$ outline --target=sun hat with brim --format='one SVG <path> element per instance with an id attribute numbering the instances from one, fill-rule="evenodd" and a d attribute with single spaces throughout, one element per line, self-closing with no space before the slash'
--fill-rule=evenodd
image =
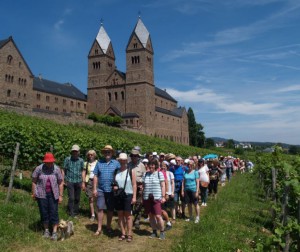
<path id="1" fill-rule="evenodd" d="M 142 160 L 142 163 L 148 163 L 149 161 L 149 160 L 145 158 L 145 159 Z"/>
<path id="2" fill-rule="evenodd" d="M 76 144 L 72 146 L 71 151 L 79 151 L 80 149 L 80 147 Z"/>
<path id="3" fill-rule="evenodd" d="M 161 156 L 165 156 L 165 153 L 162 152 L 158 155 Z"/>
<path id="4" fill-rule="evenodd" d="M 170 164 L 176 165 L 176 162 L 173 158 L 170 162 Z"/>
<path id="5" fill-rule="evenodd" d="M 140 152 L 138 150 L 134 149 L 132 149 L 130 156 L 135 155 L 139 155 L 140 157 Z"/>
<path id="6" fill-rule="evenodd" d="M 101 151 L 102 153 L 106 151 L 112 151 L 114 154 L 114 150 L 111 145 L 106 145 Z"/>
<path id="7" fill-rule="evenodd" d="M 191 159 L 185 159 L 184 162 L 186 164 L 188 164 L 190 160 Z"/>
<path id="8" fill-rule="evenodd" d="M 127 160 L 128 158 L 127 154 L 125 153 L 120 153 L 118 159 L 119 160 Z"/>
<path id="9" fill-rule="evenodd" d="M 51 163 L 55 162 L 55 159 L 52 153 L 46 153 L 44 156 L 43 163 Z"/>

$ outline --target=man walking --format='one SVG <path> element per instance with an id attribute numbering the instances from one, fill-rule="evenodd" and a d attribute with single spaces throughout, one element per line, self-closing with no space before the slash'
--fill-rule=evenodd
<path id="1" fill-rule="evenodd" d="M 72 217 L 76 217 L 79 213 L 79 207 L 82 184 L 83 182 L 84 184 L 83 177 L 84 163 L 83 159 L 79 157 L 80 151 L 79 153 L 80 149 L 76 144 L 72 146 L 71 152 L 71 156 L 67 157 L 64 161 L 64 163 L 62 173 L 67 187 L 68 195 L 68 211 L 70 216 Z"/>
<path id="2" fill-rule="evenodd" d="M 120 163 L 113 159 L 114 150 L 111 145 L 107 145 L 101 150 L 103 157 L 104 155 L 104 160 L 98 161 L 94 170 L 93 193 L 96 198 L 97 196 L 97 206 L 98 210 L 97 214 L 98 220 L 98 228 L 95 235 L 100 235 L 102 231 L 102 225 L 104 213 L 104 209 L 107 209 L 107 231 L 110 235 L 113 231 L 111 225 L 113 215 L 114 207 L 114 201 L 113 197 L 111 184 L 114 179 L 115 170 L 120 168 Z"/>

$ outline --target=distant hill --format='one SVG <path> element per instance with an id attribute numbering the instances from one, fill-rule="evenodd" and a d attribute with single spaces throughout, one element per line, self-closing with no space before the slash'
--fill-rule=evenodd
<path id="1" fill-rule="evenodd" d="M 270 147 L 275 145 L 278 143 L 272 142 L 259 142 L 243 141 L 238 141 L 233 139 L 234 142 L 237 143 L 249 143 L 254 146 Z M 216 142 L 225 142 L 229 140 L 229 139 L 218 137 L 207 137 L 212 139 Z M 288 148 L 292 145 L 284 143 L 280 143 L 283 148 Z M 295 145 L 299 147 L 300 145 Z"/>

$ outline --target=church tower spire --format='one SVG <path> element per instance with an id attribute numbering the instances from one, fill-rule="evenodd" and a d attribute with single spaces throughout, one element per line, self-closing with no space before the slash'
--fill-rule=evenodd
<path id="1" fill-rule="evenodd" d="M 115 69 L 115 57 L 113 48 L 111 40 L 104 28 L 102 21 L 101 25 L 97 35 L 90 50 L 88 57 L 88 88 L 98 87 L 102 87 L 106 85 L 106 81 L 108 77 Z"/>
<path id="2" fill-rule="evenodd" d="M 134 83 L 145 82 L 151 85 L 154 85 L 153 62 L 153 56 L 154 54 L 150 34 L 140 17 L 139 17 L 136 25 L 130 37 L 126 50 L 126 83 Z"/>

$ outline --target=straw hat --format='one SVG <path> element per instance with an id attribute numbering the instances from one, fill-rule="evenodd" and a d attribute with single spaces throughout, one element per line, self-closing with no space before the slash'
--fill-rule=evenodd
<path id="1" fill-rule="evenodd" d="M 102 153 L 106 151 L 112 151 L 110 152 L 114 153 L 114 150 L 111 145 L 106 145 L 101 151 Z"/>

